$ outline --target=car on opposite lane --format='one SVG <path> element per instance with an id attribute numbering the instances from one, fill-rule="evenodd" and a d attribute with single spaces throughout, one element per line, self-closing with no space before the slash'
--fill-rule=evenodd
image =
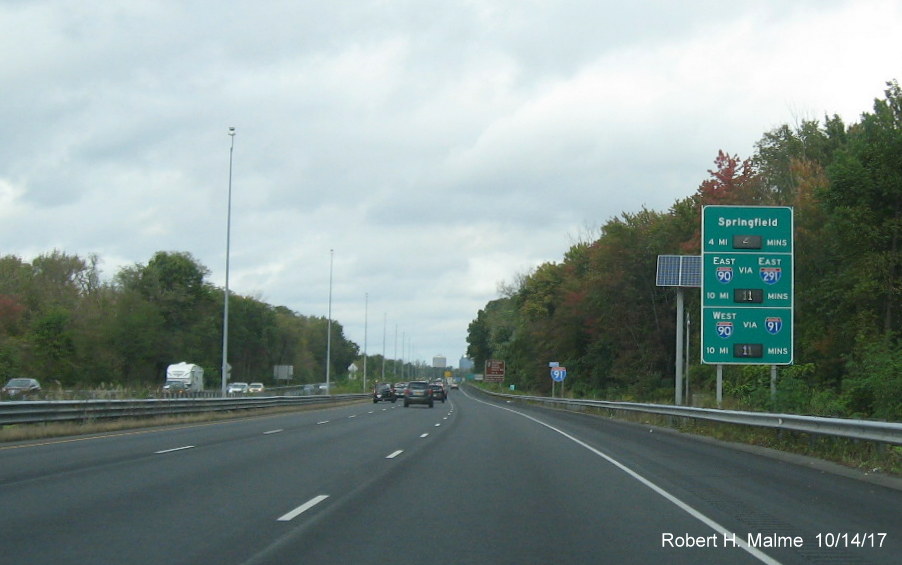
<path id="1" fill-rule="evenodd" d="M 248 392 L 249 386 L 246 382 L 235 382 L 228 385 L 227 394 L 231 395 L 235 394 L 236 395 L 246 394 Z"/>
<path id="2" fill-rule="evenodd" d="M 41 393 L 41 387 L 38 381 L 32 378 L 11 378 L 1 390 L 11 398 L 25 398 Z"/>

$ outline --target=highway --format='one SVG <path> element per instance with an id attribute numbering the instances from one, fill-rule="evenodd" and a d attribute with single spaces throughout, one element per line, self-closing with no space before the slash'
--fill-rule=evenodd
<path id="1" fill-rule="evenodd" d="M 899 563 L 902 556 L 902 497 L 897 481 L 882 485 L 826 471 L 817 465 L 801 464 L 645 426 L 497 401 L 466 388 L 433 407 L 366 403 L 227 421 L 0 445 L 0 561 L 6 565 L 75 564 L 391 564 L 782 563 Z"/>

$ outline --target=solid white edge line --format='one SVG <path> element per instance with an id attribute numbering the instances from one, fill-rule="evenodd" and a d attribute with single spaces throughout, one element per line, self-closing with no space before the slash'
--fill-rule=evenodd
<path id="1" fill-rule="evenodd" d="M 494 408 L 505 410 L 523 417 L 556 432 L 607 461 L 636 480 L 643 484 L 718 533 L 730 531 L 728 529 L 650 481 L 623 464 L 573 436 L 555 427 L 529 415 L 509 408 L 488 403 L 474 397 L 470 397 L 477 401 Z M 737 536 L 736 542 L 740 547 L 763 563 L 770 565 L 782 565 L 779 561 L 753 547 Z"/>
<path id="2" fill-rule="evenodd" d="M 403 450 L 398 450 L 386 456 L 386 459 L 392 459 L 403 453 Z"/>
<path id="3" fill-rule="evenodd" d="M 308 501 L 302 505 L 278 518 L 277 521 L 289 521 L 318 504 L 329 497 L 329 495 L 319 495 Z"/>
<path id="4" fill-rule="evenodd" d="M 165 454 L 178 451 L 190 449 L 194 448 L 196 446 L 192 446 L 188 445 L 190 446 L 183 446 L 181 447 L 164 450 L 156 451 L 155 454 Z"/>

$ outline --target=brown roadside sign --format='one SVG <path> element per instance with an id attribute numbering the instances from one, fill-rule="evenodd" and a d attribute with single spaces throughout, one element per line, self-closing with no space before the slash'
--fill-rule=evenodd
<path id="1" fill-rule="evenodd" d="M 502 360 L 486 360 L 485 367 L 484 380 L 488 382 L 501 382 L 504 380 L 505 372 L 505 362 Z"/>

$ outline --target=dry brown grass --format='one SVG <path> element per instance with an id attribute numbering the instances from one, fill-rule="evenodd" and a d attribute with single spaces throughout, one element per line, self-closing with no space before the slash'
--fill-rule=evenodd
<path id="1" fill-rule="evenodd" d="M 902 447 L 860 440 L 757 427 L 727 424 L 693 419 L 615 410 L 586 408 L 585 412 L 621 420 L 677 430 L 684 433 L 704 436 L 732 443 L 738 443 L 768 448 L 784 452 L 813 457 L 868 472 L 878 472 L 902 477 Z"/>
<path id="2" fill-rule="evenodd" d="M 8 425 L 0 428 L 0 443 L 5 443 L 36 440 L 51 438 L 108 433 L 129 430 L 198 424 L 218 421 L 257 418 L 277 414 L 326 409 L 364 401 L 363 400 L 338 402 L 330 404 L 318 404 L 302 406 L 291 406 L 234 411 L 212 412 L 190 415 L 163 416 L 151 418 L 125 418 L 106 420 L 97 420 L 83 423 L 67 422 L 56 422 Z"/>

